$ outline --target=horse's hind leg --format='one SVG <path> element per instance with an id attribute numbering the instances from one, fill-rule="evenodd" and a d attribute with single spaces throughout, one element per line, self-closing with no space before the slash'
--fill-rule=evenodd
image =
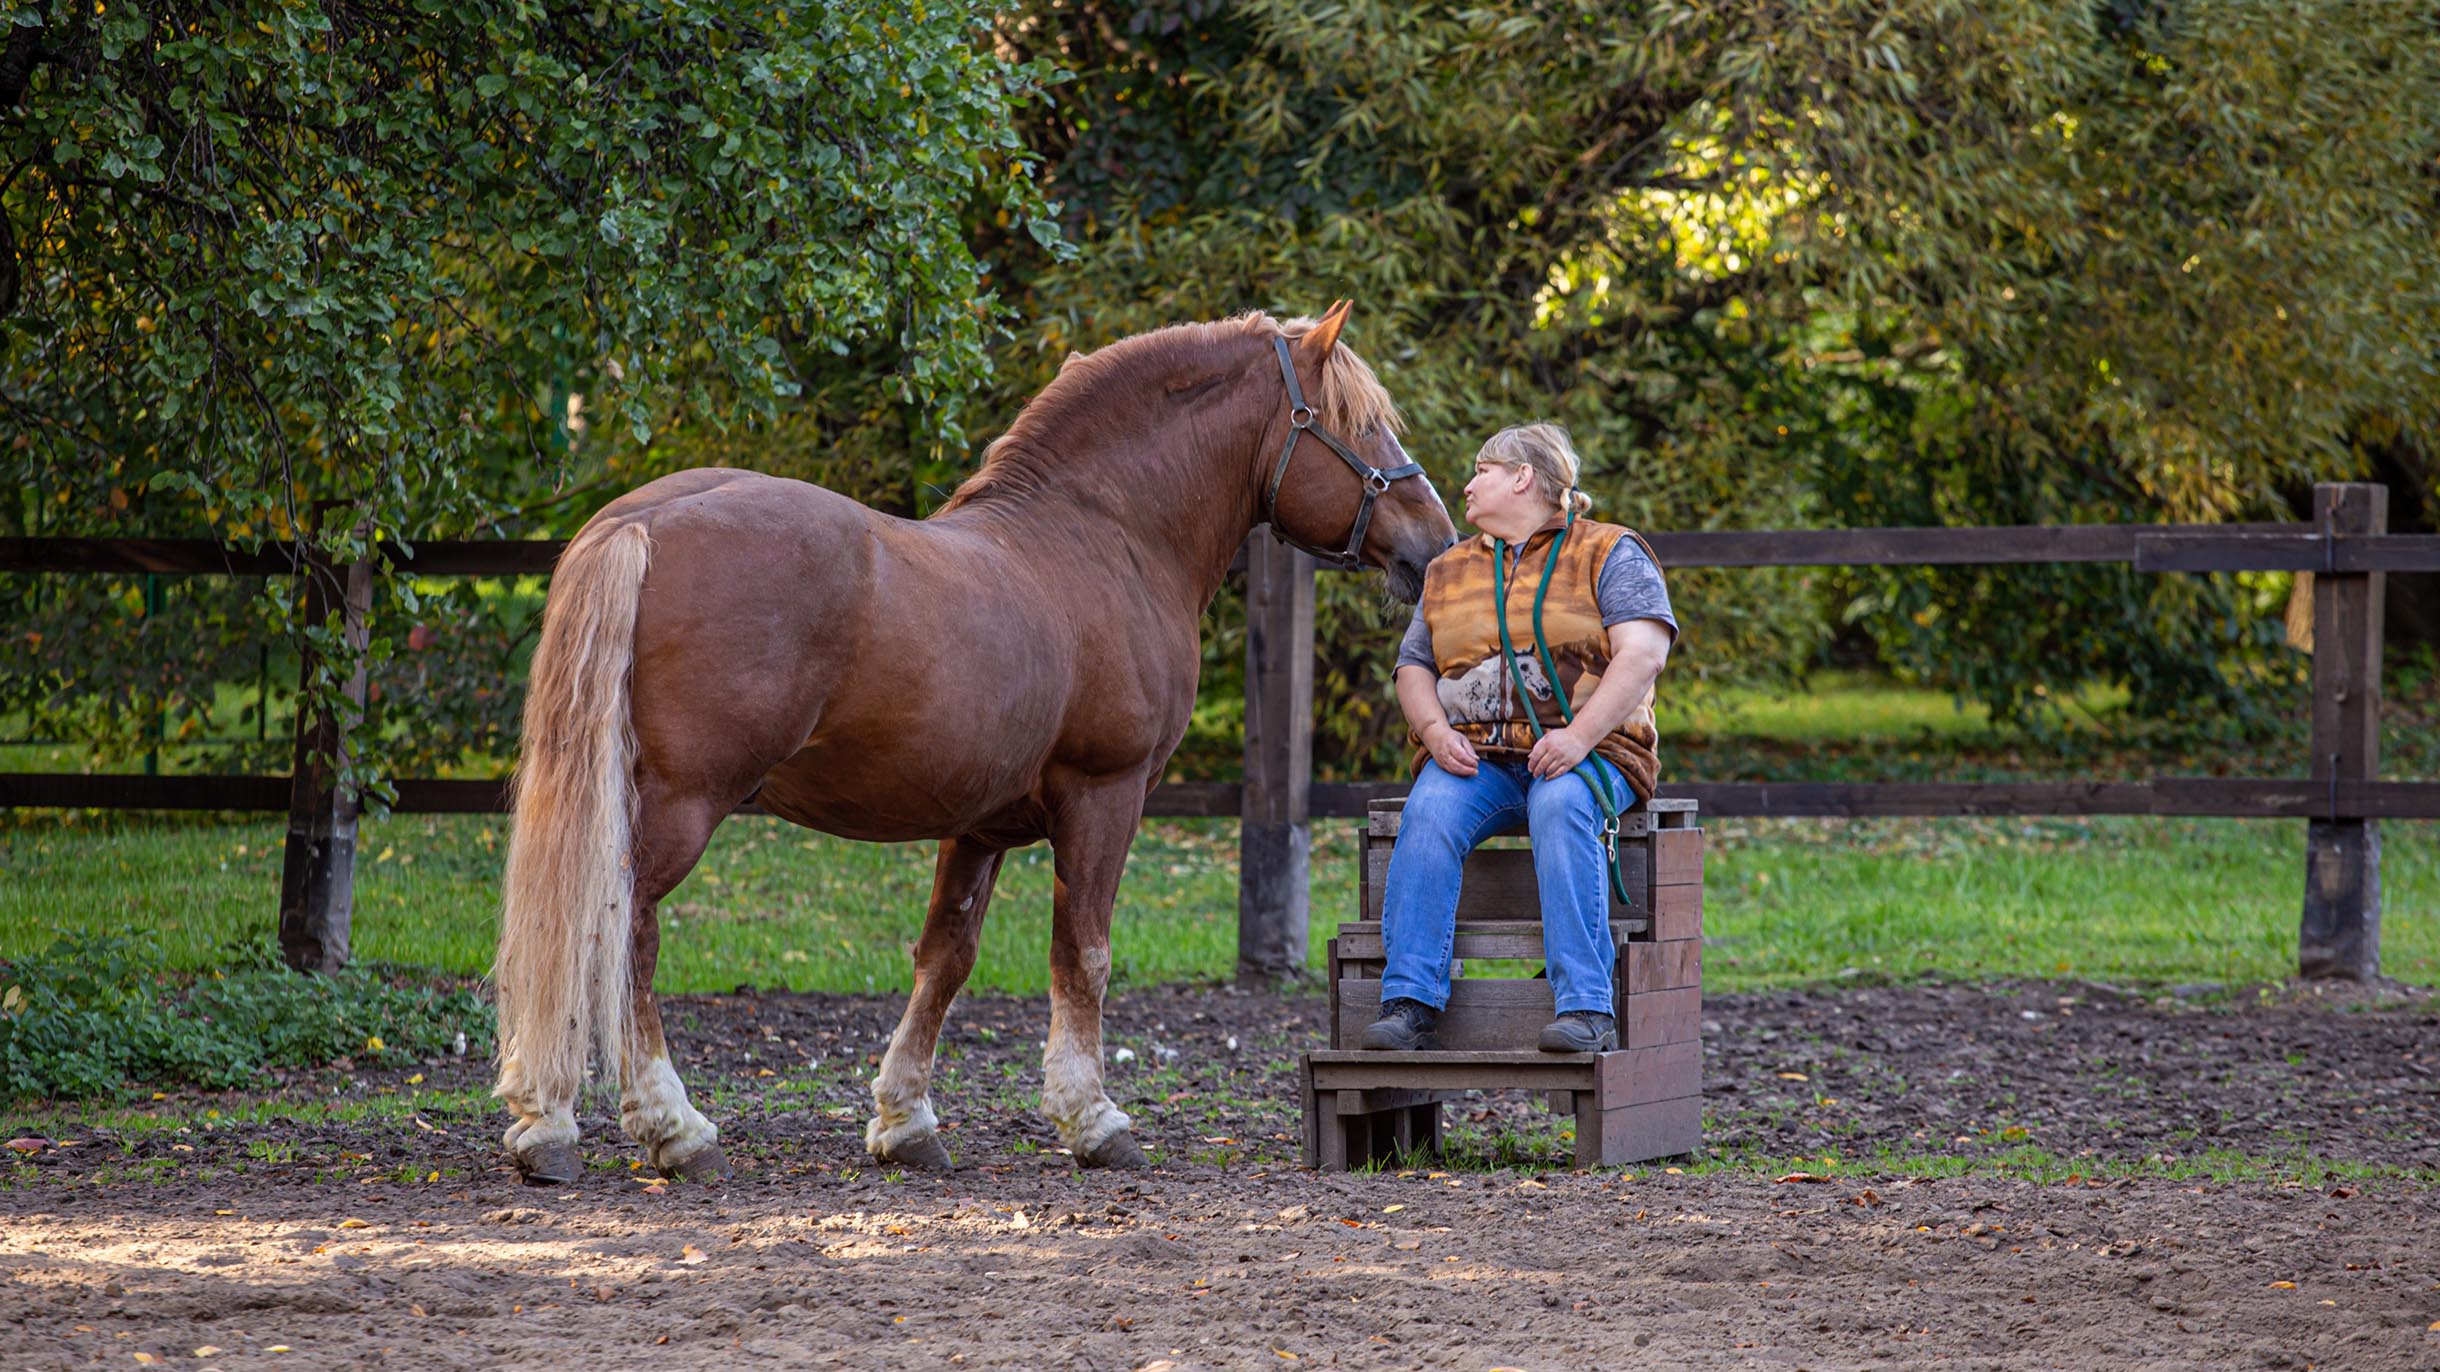
<path id="1" fill-rule="evenodd" d="M 867 1149 L 876 1159 L 932 1170 L 948 1170 L 954 1163 L 937 1136 L 938 1121 L 928 1096 L 939 1034 L 952 1001 L 970 974 L 977 955 L 982 925 L 1004 853 L 965 838 L 943 841 L 936 864 L 936 882 L 923 933 L 916 947 L 914 981 L 908 1004 L 873 1083 L 876 1112 L 867 1129 Z"/>
<path id="2" fill-rule="evenodd" d="M 656 798 L 649 786 L 639 805 L 636 835 L 637 866 L 630 964 L 635 1026 L 634 1045 L 622 1063 L 620 1120 L 623 1133 L 645 1149 L 648 1161 L 664 1175 L 711 1181 L 728 1173 L 716 1126 L 693 1107 L 669 1058 L 653 984 L 659 946 L 657 904 L 694 865 L 728 807 L 696 798 Z"/>

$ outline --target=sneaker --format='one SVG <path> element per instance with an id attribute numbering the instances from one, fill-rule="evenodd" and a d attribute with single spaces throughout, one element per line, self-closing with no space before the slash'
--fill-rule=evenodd
<path id="1" fill-rule="evenodd" d="M 1429 1050 L 1437 1047 L 1435 1029 L 1439 1013 L 1436 1009 L 1416 1000 L 1400 997 L 1384 1001 L 1382 1017 L 1365 1029 L 1360 1039 L 1361 1049 L 1381 1051 L 1408 1051 Z"/>
<path id="2" fill-rule="evenodd" d="M 1618 1043 L 1615 1017 L 1609 1014 L 1580 1010 L 1563 1012 L 1540 1034 L 1539 1047 L 1544 1051 L 1563 1053 L 1588 1053 L 1615 1050 Z"/>

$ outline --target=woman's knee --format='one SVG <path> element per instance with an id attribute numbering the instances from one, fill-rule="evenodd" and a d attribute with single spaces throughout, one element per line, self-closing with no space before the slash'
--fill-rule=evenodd
<path id="1" fill-rule="evenodd" d="M 1581 776 L 1570 774 L 1537 784 L 1528 799 L 1528 819 L 1530 830 L 1536 834 L 1553 832 L 1555 828 L 1596 828 L 1601 822 L 1603 812 L 1590 787 Z"/>

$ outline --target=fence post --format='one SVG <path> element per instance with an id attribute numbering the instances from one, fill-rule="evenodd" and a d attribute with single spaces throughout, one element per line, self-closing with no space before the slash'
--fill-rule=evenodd
<path id="1" fill-rule="evenodd" d="M 291 778 L 290 822 L 285 847 L 278 936 L 286 962 L 298 971 L 328 973 L 344 968 L 351 954 L 352 879 L 360 805 L 353 788 L 338 786 L 328 760 L 339 756 L 341 725 L 330 711 L 307 712 L 300 701 Z M 304 570 L 306 622 L 318 626 L 326 622 L 335 604 L 341 610 L 344 640 L 359 652 L 367 642 L 373 571 L 368 560 L 337 569 L 316 551 L 310 553 Z M 366 696 L 366 678 L 361 657 L 342 694 L 360 719 Z M 309 646 L 302 652 L 301 686 L 310 685 L 318 662 Z"/>
<path id="2" fill-rule="evenodd" d="M 1310 830 L 1309 826 L 1315 615 L 1315 561 L 1257 529 L 1246 546 L 1247 642 L 1237 978 L 1241 982 L 1272 982 L 1299 976 L 1306 966 L 1309 920 Z"/>
<path id="3" fill-rule="evenodd" d="M 2380 840 L 2377 820 L 2339 816 L 2338 785 L 2377 778 L 2385 577 L 2378 573 L 2334 574 L 2316 573 L 2313 589 L 2311 777 L 2327 786 L 2331 801 L 2323 817 L 2308 820 L 2306 880 L 2299 943 L 2300 976 L 2368 981 L 2379 975 Z M 2314 487 L 2315 520 L 2325 537 L 2386 533 L 2388 493 L 2384 486 L 2364 483 L 2326 483 Z"/>

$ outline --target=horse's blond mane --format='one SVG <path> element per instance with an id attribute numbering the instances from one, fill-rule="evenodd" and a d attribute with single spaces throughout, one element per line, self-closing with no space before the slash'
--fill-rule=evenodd
<path id="1" fill-rule="evenodd" d="M 994 486 L 1021 484 L 1015 463 L 1019 453 L 1056 460 L 1072 443 L 1052 435 L 1099 412 L 1088 397 L 1108 386 L 1153 390 L 1182 378 L 1199 361 L 1214 363 L 1226 356 L 1228 344 L 1247 337 L 1299 339 L 1318 322 L 1303 316 L 1282 322 L 1259 310 L 1217 321 L 1176 324 L 1117 340 L 1090 353 L 1071 353 L 1055 377 L 1027 402 L 1005 433 L 985 447 L 982 467 L 960 487 L 944 508 L 952 508 Z M 1322 425 L 1350 437 L 1381 425 L 1398 432 L 1404 423 L 1393 401 L 1368 364 L 1342 341 L 1328 353 L 1318 395 L 1308 396 Z M 1283 385 L 1276 404 L 1283 413 L 1287 404 Z"/>

